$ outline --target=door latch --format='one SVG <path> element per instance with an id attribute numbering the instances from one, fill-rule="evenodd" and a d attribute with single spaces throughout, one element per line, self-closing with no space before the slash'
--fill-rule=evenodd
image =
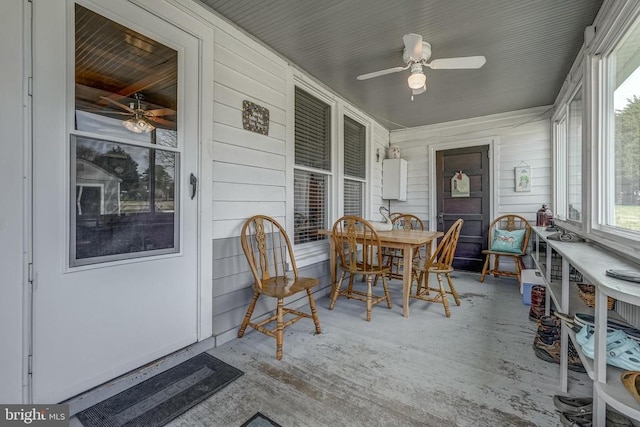
<path id="1" fill-rule="evenodd" d="M 197 188 L 197 184 L 198 180 L 196 176 L 192 173 L 190 175 L 190 183 L 192 187 L 191 199 L 193 200 L 196 195 Z"/>

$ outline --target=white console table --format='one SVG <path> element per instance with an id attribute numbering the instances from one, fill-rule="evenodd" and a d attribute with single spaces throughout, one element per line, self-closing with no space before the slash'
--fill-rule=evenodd
<path id="1" fill-rule="evenodd" d="M 622 319 L 617 312 L 607 310 L 607 296 L 620 300 L 640 307 L 640 283 L 620 280 L 605 275 L 607 269 L 640 269 L 639 266 L 617 257 L 609 251 L 589 243 L 570 243 L 547 239 L 551 232 L 547 232 L 543 227 L 533 227 L 536 236 L 534 251 L 532 257 L 538 269 L 545 272 L 546 292 L 546 313 L 549 314 L 551 299 L 558 310 L 573 316 L 577 311 L 595 315 L 595 354 L 593 360 L 583 354 L 579 345 L 575 341 L 575 333 L 562 322 L 561 341 L 561 390 L 567 393 L 568 385 L 568 339 L 572 340 L 589 377 L 593 382 L 594 413 L 593 420 L 595 426 L 605 426 L 606 404 L 631 418 L 640 421 L 640 405 L 624 387 L 620 378 L 623 370 L 606 364 L 606 326 L 608 318 Z M 588 281 L 596 287 L 595 309 L 589 307 L 578 297 L 576 288 L 569 280 L 570 264 Z M 552 280 L 551 273 L 552 249 L 562 258 L 562 280 Z M 546 242 L 546 252 L 543 257 L 540 251 L 540 241 Z"/>

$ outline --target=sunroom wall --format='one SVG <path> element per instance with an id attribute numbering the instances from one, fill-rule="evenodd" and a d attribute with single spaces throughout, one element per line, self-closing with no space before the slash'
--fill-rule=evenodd
<path id="1" fill-rule="evenodd" d="M 355 114 L 366 128 L 369 139 L 367 180 L 365 213 L 381 203 L 382 162 L 377 162 L 375 156 L 379 148 L 382 159 L 389 142 L 389 130 L 262 44 L 200 5 L 184 1 L 188 12 L 197 15 L 214 29 L 213 120 L 213 142 L 211 151 L 212 185 L 213 321 L 213 334 L 218 345 L 235 338 L 252 295 L 253 278 L 241 249 L 239 236 L 244 219 L 256 214 L 271 215 L 287 227 L 288 234 L 293 237 L 293 201 L 288 192 L 289 178 L 293 163 L 293 133 L 290 128 L 293 123 L 293 85 L 300 80 L 333 101 L 332 120 L 337 121 L 345 111 Z M 320 278 L 321 284 L 315 291 L 317 296 L 327 294 L 330 288 L 328 243 L 320 243 L 316 252 L 320 255 L 306 262 L 297 261 L 300 274 Z M 242 100 L 248 100 L 269 109 L 270 119 L 268 136 L 244 130 L 242 124 Z M 275 301 L 260 300 L 254 312 L 254 316 L 265 315 L 275 308 Z M 290 306 L 307 304 L 306 296 L 295 301 L 285 301 Z M 330 218 L 338 214 L 334 208 L 330 213 Z M 334 180 L 342 175 L 335 171 Z M 334 142 L 334 157 L 338 150 Z M 334 138 L 338 137 L 339 132 L 333 132 Z"/>

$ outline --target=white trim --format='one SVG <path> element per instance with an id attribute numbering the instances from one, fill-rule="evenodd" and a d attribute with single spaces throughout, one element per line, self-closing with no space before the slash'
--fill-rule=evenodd
<path id="1" fill-rule="evenodd" d="M 436 152 L 445 150 L 489 145 L 489 174 L 491 181 L 490 189 L 491 187 L 489 207 L 490 207 L 489 218 L 493 218 L 497 208 L 494 203 L 498 199 L 497 195 L 499 180 L 499 176 L 493 174 L 495 170 L 497 175 L 498 168 L 496 164 L 498 155 L 499 137 L 488 137 L 468 140 L 462 140 L 429 145 L 429 229 L 433 231 L 437 230 L 437 182 L 436 177 L 437 173 L 436 162 Z"/>

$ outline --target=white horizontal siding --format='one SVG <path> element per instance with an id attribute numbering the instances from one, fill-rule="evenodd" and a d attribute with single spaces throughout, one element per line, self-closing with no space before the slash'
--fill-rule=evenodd
<path id="1" fill-rule="evenodd" d="M 386 206 L 386 202 L 382 198 L 382 166 L 383 160 L 386 156 L 387 151 L 389 144 L 389 131 L 376 123 L 374 123 L 371 134 L 371 138 L 372 156 L 371 154 L 372 163 L 370 183 L 370 213 L 369 218 L 379 220 L 383 220 L 379 213 L 379 206 Z"/>
<path id="2" fill-rule="evenodd" d="M 391 132 L 391 144 L 400 147 L 401 157 L 408 161 L 408 194 L 406 202 L 391 201 L 392 211 L 400 211 L 415 214 L 425 221 L 429 220 L 431 189 L 430 181 L 429 149 L 431 145 L 487 139 L 496 141 L 494 145 L 495 169 L 492 178 L 495 190 L 493 209 L 494 216 L 506 213 L 516 213 L 521 214 L 531 221 L 535 221 L 535 212 L 543 203 L 549 204 L 551 200 L 551 130 L 548 106 L 535 109 L 502 114 L 460 121 Z M 515 192 L 514 168 L 523 162 L 532 167 L 532 192 Z"/>
<path id="3" fill-rule="evenodd" d="M 232 337 L 242 320 L 251 297 L 253 280 L 241 250 L 239 237 L 242 226 L 247 218 L 258 213 L 272 216 L 284 226 L 292 208 L 287 203 L 287 166 L 293 165 L 291 139 L 293 133 L 290 128 L 293 103 L 288 97 L 291 93 L 292 75 L 306 75 L 273 51 L 251 38 L 231 24 L 194 1 L 185 7 L 214 29 L 214 40 L 213 87 L 213 139 L 205 148 L 211 161 L 212 193 L 209 199 L 212 204 L 213 266 L 213 331 L 216 338 Z M 339 108 L 347 107 L 356 115 L 362 117 L 371 124 L 371 142 L 370 203 L 375 206 L 375 213 L 381 202 L 381 162 L 375 162 L 376 149 L 380 150 L 380 160 L 384 159 L 389 142 L 389 133 L 387 129 L 369 118 L 338 95 L 323 87 L 338 104 Z M 242 124 L 242 104 L 246 100 L 269 109 L 269 131 L 267 136 L 245 130 Z M 322 286 L 316 292 L 325 293 L 329 284 L 327 261 L 303 267 L 302 272 L 321 279 Z M 276 301 L 261 301 L 253 314 L 259 317 L 274 309 Z M 294 307 L 306 301 L 306 295 L 288 301 Z"/>

